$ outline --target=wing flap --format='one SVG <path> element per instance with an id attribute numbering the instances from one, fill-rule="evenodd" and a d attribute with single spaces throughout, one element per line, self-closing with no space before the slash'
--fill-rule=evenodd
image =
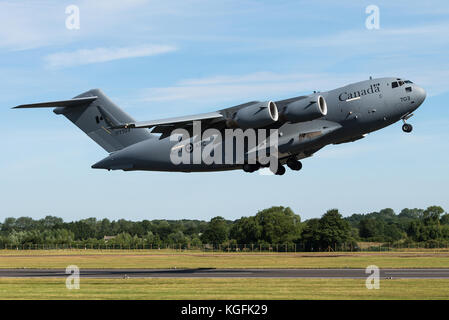
<path id="1" fill-rule="evenodd" d="M 185 123 L 194 121 L 209 120 L 214 119 L 223 118 L 222 114 L 218 112 L 209 112 L 211 113 L 206 113 L 188 116 L 170 118 L 140 122 L 121 124 L 117 126 L 112 126 L 111 129 L 132 128 L 150 128 L 158 126 L 172 126 L 170 127 L 176 126 L 176 127 Z"/>

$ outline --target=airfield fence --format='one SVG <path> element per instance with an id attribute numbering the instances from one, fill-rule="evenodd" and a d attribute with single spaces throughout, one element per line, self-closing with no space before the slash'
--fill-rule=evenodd
<path id="1" fill-rule="evenodd" d="M 220 244 L 216 245 L 210 244 L 195 245 L 185 244 L 166 244 L 162 245 L 144 244 L 107 244 L 91 243 L 87 244 L 83 243 L 69 244 L 36 244 L 28 243 L 16 245 L 12 244 L 4 244 L 0 243 L 0 250 L 161 250 L 184 251 L 221 252 L 377 252 L 400 251 L 411 251 L 432 249 L 442 251 L 449 250 L 449 242 L 430 241 L 419 243 L 367 243 L 361 242 L 356 245 L 349 243 L 337 244 L 325 247 L 314 247 L 301 243 L 271 244 Z"/>

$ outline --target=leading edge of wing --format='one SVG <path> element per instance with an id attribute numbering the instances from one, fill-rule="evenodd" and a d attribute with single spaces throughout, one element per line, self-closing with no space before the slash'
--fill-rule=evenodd
<path id="1" fill-rule="evenodd" d="M 211 112 L 209 113 L 205 113 L 194 115 L 184 116 L 155 120 L 140 122 L 122 124 L 120 125 L 111 127 L 112 129 L 135 128 L 151 128 L 155 126 L 162 125 L 166 125 L 177 124 L 187 122 L 211 119 L 223 118 L 222 114 L 218 112 Z"/>

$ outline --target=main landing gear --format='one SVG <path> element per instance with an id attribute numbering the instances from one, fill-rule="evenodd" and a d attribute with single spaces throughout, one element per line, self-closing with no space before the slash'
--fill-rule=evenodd
<path id="1" fill-rule="evenodd" d="M 302 163 L 294 158 L 293 156 L 292 158 L 288 159 L 286 163 L 286 164 L 291 170 L 295 171 L 299 171 L 302 167 Z M 258 170 L 262 167 L 260 164 L 244 164 L 243 166 L 243 170 L 250 173 L 254 172 Z M 280 163 L 278 163 L 277 172 L 276 170 L 275 175 L 284 175 L 286 171 L 286 170 L 285 166 Z"/>
<path id="2" fill-rule="evenodd" d="M 292 170 L 297 171 L 301 170 L 302 166 L 302 163 L 294 158 L 291 158 L 287 160 L 287 166 Z"/>
<path id="3" fill-rule="evenodd" d="M 285 167 L 279 163 L 278 166 L 278 168 L 276 172 L 275 171 L 275 175 L 284 175 L 286 171 Z"/>
<path id="4" fill-rule="evenodd" d="M 289 168 L 294 171 L 298 171 L 301 170 L 302 166 L 302 163 L 294 158 L 289 158 L 286 163 Z M 277 172 L 274 174 L 278 175 L 282 175 L 285 174 L 286 170 L 284 166 L 279 163 Z"/>
<path id="5" fill-rule="evenodd" d="M 261 166 L 259 165 L 261 164 L 244 164 L 243 166 L 243 170 L 246 172 L 252 173 L 253 172 L 259 170 Z"/>
<path id="6" fill-rule="evenodd" d="M 403 122 L 402 129 L 404 132 L 408 133 L 412 132 L 413 128 L 413 126 L 412 125 L 407 123 L 406 121 L 411 117 L 414 115 L 410 113 L 411 114 L 408 114 L 403 117 L 402 118 Z"/>

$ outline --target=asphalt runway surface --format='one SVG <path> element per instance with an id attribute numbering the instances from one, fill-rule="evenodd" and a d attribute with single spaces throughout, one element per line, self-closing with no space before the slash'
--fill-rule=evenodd
<path id="1" fill-rule="evenodd" d="M 91 278 L 326 278 L 366 279 L 371 273 L 366 273 L 364 269 L 220 269 L 202 268 L 200 269 L 80 269 L 80 277 Z M 449 279 L 449 269 L 380 269 L 380 278 L 387 279 Z M 0 278 L 59 278 L 68 276 L 64 269 L 0 269 Z"/>

